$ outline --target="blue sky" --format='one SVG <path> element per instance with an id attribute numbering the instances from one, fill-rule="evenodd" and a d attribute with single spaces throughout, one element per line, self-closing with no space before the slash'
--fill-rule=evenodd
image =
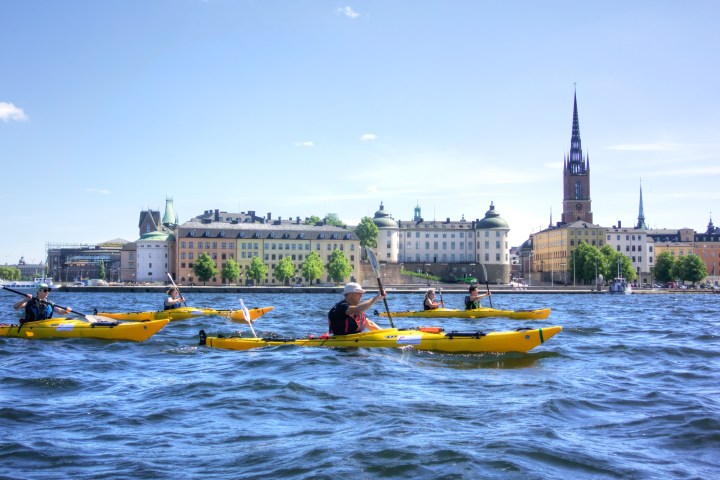
<path id="1" fill-rule="evenodd" d="M 256 212 L 282 218 L 336 213 L 351 225 L 375 213 L 381 201 L 394 218 L 410 220 L 418 203 L 425 219 L 482 219 L 491 202 L 508 222 L 513 246 L 560 217 L 562 205 L 562 161 L 570 146 L 573 93 L 577 89 L 582 147 L 590 155 L 592 207 L 596 224 L 629 226 L 637 220 L 639 188 L 642 179 L 646 220 L 651 228 L 706 228 L 711 211 L 720 225 L 720 103 L 719 99 L 720 1 L 545 2 L 527 1 L 320 1 L 142 0 L 73 1 L 7 0 L 0 2 L 0 151 L 4 183 L 0 193 L 0 210 L 6 230 L 0 237 L 0 264 L 44 260 L 46 243 L 96 243 L 116 238 L 137 240 L 139 212 L 148 208 L 163 210 L 166 197 L 172 197 L 181 223 L 208 209 Z"/>

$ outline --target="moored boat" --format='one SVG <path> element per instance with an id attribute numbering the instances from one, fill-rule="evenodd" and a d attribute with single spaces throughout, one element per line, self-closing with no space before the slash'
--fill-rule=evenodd
<path id="1" fill-rule="evenodd" d="M 0 324 L 0 337 L 35 339 L 58 338 L 89 338 L 109 340 L 120 340 L 141 342 L 146 340 L 163 328 L 169 321 L 168 319 L 143 322 L 132 322 L 126 323 L 101 321 L 89 322 L 91 321 L 66 318 L 51 318 L 51 319 L 28 322 L 20 324 Z"/>
<path id="2" fill-rule="evenodd" d="M 431 310 L 415 311 L 406 311 L 390 312 L 391 317 L 409 317 L 432 318 L 477 318 L 500 317 L 515 319 L 532 320 L 547 319 L 551 312 L 551 308 L 546 308 L 527 310 L 506 310 L 482 307 L 477 309 L 465 310 L 443 308 L 439 308 Z M 387 312 L 377 311 L 375 313 L 381 316 L 387 316 Z"/>
<path id="3" fill-rule="evenodd" d="M 220 316 L 229 318 L 234 321 L 239 322 L 245 322 L 244 315 L 242 310 L 219 310 L 207 308 L 182 307 L 172 309 L 157 311 L 135 312 L 95 312 L 95 315 L 101 316 L 118 320 L 131 321 L 143 321 L 165 319 L 173 321 L 205 316 Z M 252 322 L 269 311 L 273 310 L 273 306 L 247 309 Z"/>
<path id="4" fill-rule="evenodd" d="M 608 293 L 631 294 L 632 292 L 632 288 L 631 284 L 627 282 L 624 278 L 619 277 L 610 282 L 608 289 Z"/>
<path id="5" fill-rule="evenodd" d="M 200 331 L 200 345 L 221 349 L 242 350 L 273 346 L 290 345 L 306 347 L 352 347 L 375 348 L 399 348 L 410 347 L 417 350 L 448 353 L 487 353 L 526 352 L 540 345 L 562 330 L 562 326 L 551 326 L 546 328 L 530 329 L 523 328 L 514 331 L 492 332 L 444 332 L 442 328 L 436 327 L 412 329 L 384 329 L 348 335 L 299 338 L 286 338 L 268 337 L 264 338 L 242 337 L 227 338 L 207 336 L 204 331 Z"/>
<path id="6" fill-rule="evenodd" d="M 16 281 L 1 281 L 0 286 L 18 290 L 27 293 L 34 293 L 37 291 L 39 284 L 46 284 L 50 289 L 59 288 L 60 285 L 53 283 L 53 279 L 50 277 L 37 277 L 30 281 L 24 281 L 20 280 Z"/>

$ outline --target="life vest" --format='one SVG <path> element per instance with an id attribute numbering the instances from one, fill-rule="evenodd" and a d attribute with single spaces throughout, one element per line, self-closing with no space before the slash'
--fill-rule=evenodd
<path id="1" fill-rule="evenodd" d="M 344 335 L 362 332 L 367 318 L 364 312 L 353 315 L 348 315 L 346 312 L 349 306 L 347 302 L 343 300 L 332 307 L 328 314 L 329 333 L 336 335 Z"/>
<path id="2" fill-rule="evenodd" d="M 476 309 L 481 308 L 481 304 L 480 304 L 479 300 L 470 300 L 470 296 L 466 296 L 465 299 L 465 306 L 466 310 Z"/>
<path id="3" fill-rule="evenodd" d="M 38 298 L 32 298 L 25 304 L 25 318 L 20 322 L 27 322 L 52 318 L 53 312 L 53 307 L 49 304 L 45 302 L 41 302 Z"/>

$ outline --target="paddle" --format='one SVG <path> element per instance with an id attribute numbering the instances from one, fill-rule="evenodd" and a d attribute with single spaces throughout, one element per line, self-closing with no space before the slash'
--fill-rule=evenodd
<path id="1" fill-rule="evenodd" d="M 382 294 L 384 291 L 381 281 L 380 276 L 379 268 L 379 264 L 374 252 L 366 246 L 365 248 L 367 256 L 377 280 L 380 291 Z M 391 327 L 391 328 L 395 328 L 392 319 L 386 297 L 383 297 L 383 299 L 387 314 Z"/>
<path id="2" fill-rule="evenodd" d="M 171 282 L 173 286 L 178 292 L 179 296 L 180 295 L 180 291 L 169 272 L 168 271 L 167 275 Z M 183 303 L 187 308 L 187 305 L 185 301 L 183 296 Z"/>
<path id="3" fill-rule="evenodd" d="M 252 323 L 251 317 L 249 311 L 245 305 L 241 297 L 239 300 L 244 319 L 248 323 L 253 334 L 256 339 L 257 337 L 256 333 L 254 330 Z"/>
<path id="4" fill-rule="evenodd" d="M 83 317 L 92 323 L 97 322 L 107 321 L 111 322 L 115 322 L 115 320 L 105 317 L 85 314 L 81 312 L 76 310 L 72 310 L 69 312 L 67 312 L 68 308 L 54 303 L 46 300 L 41 300 L 41 302 L 49 305 L 54 308 L 56 307 L 64 310 L 68 313 L 72 313 Z M 15 290 L 3 285 L 3 289 L 7 290 L 27 298 L 28 294 L 17 290 Z"/>
<path id="5" fill-rule="evenodd" d="M 480 264 L 483 270 L 486 282 L 485 281 L 486 285 L 488 296 L 490 303 L 490 307 L 493 308 L 492 299 L 490 292 L 488 278 L 486 267 L 485 268 L 484 264 Z"/>
<path id="6" fill-rule="evenodd" d="M 438 286 L 438 290 L 440 298 L 440 302 L 443 308 L 444 308 L 444 301 L 442 295 L 442 291 L 439 287 L 439 283 Z"/>

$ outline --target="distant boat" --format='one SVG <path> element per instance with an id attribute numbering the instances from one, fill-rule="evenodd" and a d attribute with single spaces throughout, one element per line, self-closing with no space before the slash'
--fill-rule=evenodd
<path id="1" fill-rule="evenodd" d="M 609 293 L 632 294 L 632 288 L 631 284 L 626 281 L 623 277 L 618 277 L 613 280 L 609 285 Z"/>
<path id="2" fill-rule="evenodd" d="M 35 293 L 39 285 L 43 283 L 47 284 L 49 288 L 57 288 L 60 286 L 54 284 L 51 277 L 37 277 L 30 281 L 0 281 L 0 285 L 10 288 L 22 291 L 29 293 Z"/>

